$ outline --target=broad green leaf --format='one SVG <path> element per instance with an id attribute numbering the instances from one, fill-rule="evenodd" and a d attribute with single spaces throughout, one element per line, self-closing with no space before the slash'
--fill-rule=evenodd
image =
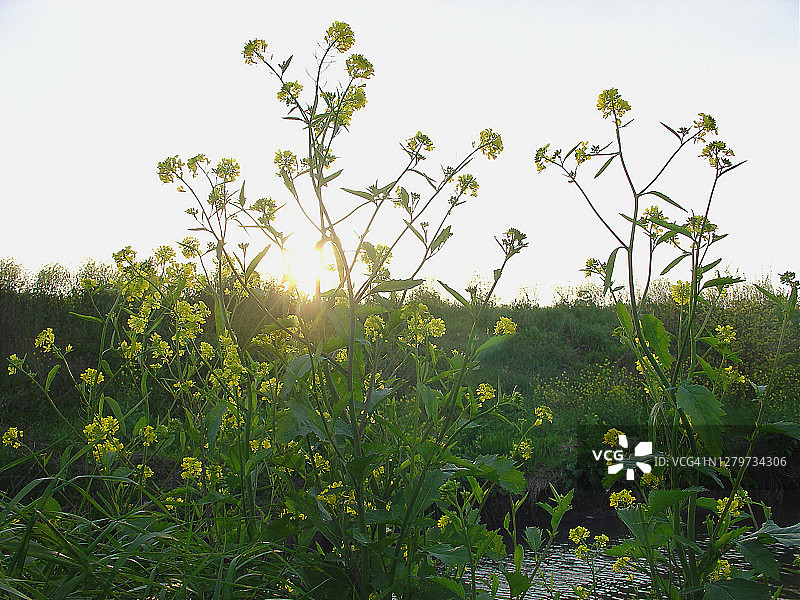
<path id="1" fill-rule="evenodd" d="M 448 544 L 440 543 L 426 549 L 426 553 L 442 562 L 444 564 L 450 566 L 458 566 L 467 564 L 469 561 L 469 554 L 466 548 L 463 546 L 454 547 Z"/>
<path id="2" fill-rule="evenodd" d="M 537 527 L 526 527 L 525 532 L 525 537 L 532 551 L 537 552 L 542 544 L 542 530 Z"/>
<path id="3" fill-rule="evenodd" d="M 677 504 L 690 495 L 688 491 L 677 489 L 671 489 L 667 490 L 652 490 L 648 497 L 648 511 L 651 516 L 656 515 Z"/>
<path id="4" fill-rule="evenodd" d="M 721 450 L 721 440 L 722 426 L 721 417 L 725 414 L 721 407 L 720 402 L 712 392 L 703 386 L 692 384 L 682 384 L 676 391 L 676 400 L 679 407 L 683 409 L 691 419 L 693 428 L 712 456 L 718 456 Z"/>
<path id="5" fill-rule="evenodd" d="M 515 335 L 516 334 L 507 334 L 505 335 L 498 335 L 492 336 L 477 349 L 476 354 L 476 358 L 480 360 L 486 356 L 489 353 L 500 348 L 497 347 L 499 346 Z"/>
<path id="6" fill-rule="evenodd" d="M 225 403 L 220 403 L 210 410 L 206 416 L 207 441 L 210 449 L 215 447 L 216 441 L 224 414 L 228 411 L 228 407 Z"/>
<path id="7" fill-rule="evenodd" d="M 706 583 L 704 588 L 705 590 L 704 600 L 770 600 L 771 596 L 768 589 L 765 585 L 737 578 L 735 579 L 714 581 Z"/>
<path id="8" fill-rule="evenodd" d="M 644 314 L 641 318 L 642 329 L 644 337 L 664 367 L 669 370 L 673 361 L 673 358 L 669 351 L 670 339 L 670 335 L 666 330 L 662 322 L 652 314 Z"/>
<path id="9" fill-rule="evenodd" d="M 756 539 L 749 539 L 738 542 L 737 546 L 743 557 L 752 565 L 755 570 L 768 576 L 774 579 L 779 579 L 779 572 L 780 566 L 770 550 L 765 547 L 761 542 Z"/>
<path id="10" fill-rule="evenodd" d="M 757 533 L 759 535 L 764 534 L 768 535 L 778 543 L 788 547 L 800 547 L 800 523 L 786 527 L 777 526 L 773 521 L 767 521 Z"/>
<path id="11" fill-rule="evenodd" d="M 800 439 L 800 427 L 797 423 L 785 421 L 778 421 L 780 422 L 768 423 L 764 423 L 759 426 L 759 431 L 762 433 L 776 433 L 796 439 Z"/>
<path id="12" fill-rule="evenodd" d="M 520 572 L 509 572 L 504 570 L 503 573 L 509 587 L 510 596 L 513 598 L 517 597 L 528 591 L 532 584 L 532 578 Z"/>
<path id="13" fill-rule="evenodd" d="M 424 279 L 406 279 L 404 280 L 392 280 L 379 282 L 376 286 L 372 288 L 371 293 L 389 292 L 402 291 L 416 287 L 424 283 Z"/>
<path id="14" fill-rule="evenodd" d="M 441 598 L 457 598 L 464 599 L 466 595 L 463 584 L 461 582 L 441 576 L 433 576 L 429 580 L 446 589 L 446 591 L 451 593 L 450 597 L 445 593 Z M 437 555 L 431 553 L 432 557 Z"/>

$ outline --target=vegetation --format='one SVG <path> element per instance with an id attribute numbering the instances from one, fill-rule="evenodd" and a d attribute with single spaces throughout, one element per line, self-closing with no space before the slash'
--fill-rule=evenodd
<path id="1" fill-rule="evenodd" d="M 334 22 L 325 35 L 308 90 L 288 77 L 293 57 L 276 63 L 261 39 L 244 46 L 244 62 L 263 67 L 278 80 L 277 98 L 301 127 L 303 154 L 281 149 L 275 157 L 278 178 L 319 236 L 318 251 L 331 253 L 339 284 L 308 299 L 261 278 L 258 266 L 284 249 L 287 236 L 277 228 L 278 205 L 270 198 L 248 200 L 236 160 L 170 156 L 158 164 L 158 176 L 191 199 L 196 235 L 140 261 L 130 245 L 114 255 L 115 268 L 87 265 L 72 285 L 60 267 L 46 268 L 30 286 L 12 260 L 0 264 L 8 376 L 4 374 L 2 491 L 0 495 L 0 591 L 14 598 L 496 598 L 502 581 L 512 598 L 524 598 L 543 576 L 542 565 L 578 487 L 598 486 L 601 473 L 591 453 L 631 438 L 651 440 L 670 457 L 754 456 L 766 437 L 783 436 L 788 454 L 800 438 L 795 395 L 798 381 L 797 280 L 786 273 L 787 294 L 762 285 L 757 296 L 733 289 L 736 278 L 710 274 L 719 261 L 705 262 L 708 250 L 722 238 L 708 219 L 710 204 L 682 225 L 639 203 L 648 194 L 688 212 L 653 186 L 673 159 L 644 190 L 633 188 L 629 233 L 619 235 L 597 211 L 577 174 L 589 159 L 605 157 L 598 176 L 616 160 L 627 177 L 621 134 L 629 106 L 614 89 L 602 93 L 597 107 L 614 122 L 615 144 L 601 148 L 582 141 L 566 154 L 543 147 L 536 154 L 537 168 L 560 167 L 619 245 L 606 262 L 589 259 L 585 272 L 603 277 L 603 294 L 586 293 L 553 307 L 497 306 L 491 296 L 508 262 L 527 246 L 525 234 L 512 227 L 498 236 L 498 264 L 490 283 L 461 292 L 440 281 L 447 302 L 418 278 L 426 262 L 446 247 L 452 214 L 478 192 L 478 180 L 465 170 L 476 157 L 497 158 L 504 147 L 499 133 L 483 129 L 460 163 L 443 167 L 439 178 L 422 169 L 434 142 L 421 131 L 404 142 L 405 162 L 386 184 L 333 190 L 334 143 L 366 101 L 366 83 L 375 71 L 364 55 L 350 53 L 355 37 L 348 24 Z M 764 543 L 800 544 L 799 526 L 779 527 L 743 487 L 747 465 L 689 468 L 666 461 L 636 483 L 611 492 L 609 501 L 632 535 L 618 546 L 580 526 L 568 532 L 593 579 L 572 589 L 580 599 L 599 595 L 593 563 L 601 553 L 619 557 L 615 570 L 639 570 L 649 578 L 651 598 L 765 598 L 779 595 L 777 566 Z M 713 118 L 703 113 L 693 125 L 673 131 L 680 149 L 699 141 L 717 180 L 736 167 L 724 142 L 707 140 L 717 129 Z M 633 274 L 641 236 L 652 273 L 657 249 L 675 252 L 661 275 L 682 262 L 691 264 L 689 283 L 637 286 Z M 523 525 L 518 517 L 529 498 L 529 478 L 551 479 L 547 529 Z M 389 273 L 389 258 L 406 237 L 419 242 L 419 265 L 403 279 Z M 489 500 L 505 503 L 503 526 L 493 530 L 482 517 Z M 395 236 L 385 245 L 370 242 L 378 221 L 393 220 Z M 509 547 L 513 560 L 484 578 L 475 569 L 480 561 L 503 559 Z M 739 551 L 754 569 L 737 572 L 722 558 L 730 550 Z M 615 283 L 616 255 L 627 258 L 626 286 Z M 627 459 L 602 484 L 618 485 Z M 753 430 L 737 438 L 722 432 L 746 424 Z M 238 226 L 249 232 L 251 243 L 235 243 Z M 339 80 L 332 71 L 336 62 L 345 66 Z"/>

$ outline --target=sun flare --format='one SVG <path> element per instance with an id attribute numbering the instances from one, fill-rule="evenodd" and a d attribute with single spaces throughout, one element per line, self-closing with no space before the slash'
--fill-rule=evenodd
<path id="1" fill-rule="evenodd" d="M 316 247 L 315 241 L 309 237 L 299 237 L 293 236 L 287 243 L 283 254 L 284 268 L 284 280 L 312 298 L 315 292 L 318 278 L 320 282 L 320 288 L 323 292 L 335 286 L 337 282 L 337 277 L 333 253 L 329 244 L 325 245 L 321 253 Z"/>

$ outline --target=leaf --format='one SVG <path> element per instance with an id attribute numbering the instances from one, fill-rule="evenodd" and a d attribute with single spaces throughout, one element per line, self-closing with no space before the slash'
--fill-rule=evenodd
<path id="1" fill-rule="evenodd" d="M 660 275 L 664 275 L 670 271 L 689 255 L 688 252 L 687 254 L 683 254 L 678 257 L 672 261 L 661 271 Z"/>
<path id="2" fill-rule="evenodd" d="M 374 195 L 369 192 L 349 189 L 345 188 L 340 188 L 344 191 L 349 193 L 360 197 L 370 201 L 374 201 Z"/>
<path id="3" fill-rule="evenodd" d="M 245 186 L 245 182 L 243 179 L 242 184 L 242 185 L 240 189 L 238 200 L 239 200 L 239 205 L 243 207 L 246 201 L 244 193 Z"/>
<path id="4" fill-rule="evenodd" d="M 282 169 L 281 174 L 285 186 L 293 195 L 297 200 L 298 196 L 293 181 L 289 175 L 286 171 Z"/>
<path id="5" fill-rule="evenodd" d="M 669 351 L 670 339 L 670 335 L 666 330 L 662 322 L 652 314 L 646 314 L 641 316 L 641 323 L 644 337 L 654 351 L 656 355 L 667 370 L 670 369 L 673 359 Z"/>
<path id="6" fill-rule="evenodd" d="M 260 262 L 264 257 L 272 245 L 267 245 L 264 249 L 259 252 L 250 262 L 247 267 L 245 273 L 245 282 L 249 281 L 250 277 L 257 267 Z"/>
<path id="7" fill-rule="evenodd" d="M 744 281 L 742 278 L 734 277 L 719 277 L 706 281 L 701 289 L 705 289 L 711 287 L 718 287 L 726 285 L 730 285 Z"/>
<path id="8" fill-rule="evenodd" d="M 674 129 L 662 122 L 661 121 L 661 125 L 665 127 L 667 129 L 680 140 L 682 138 L 681 137 Z"/>
<path id="9" fill-rule="evenodd" d="M 687 237 L 692 237 L 692 233 L 687 227 L 678 225 L 669 221 L 655 217 L 650 217 L 650 221 L 671 231 L 683 234 Z"/>
<path id="10" fill-rule="evenodd" d="M 668 490 L 654 490 L 650 492 L 647 503 L 649 515 L 656 515 L 677 504 L 690 495 L 687 491 L 679 489 L 670 489 Z"/>
<path id="11" fill-rule="evenodd" d="M 768 290 L 757 284 L 753 284 L 761 293 L 774 302 L 777 306 L 783 306 L 783 299 L 777 296 Z"/>
<path id="12" fill-rule="evenodd" d="M 209 445 L 209 448 L 214 448 L 224 414 L 228 411 L 228 405 L 221 403 L 215 406 L 212 410 L 208 412 L 205 419 L 207 432 L 207 441 Z"/>
<path id="13" fill-rule="evenodd" d="M 755 534 L 766 534 L 776 542 L 788 547 L 800 547 L 800 523 L 786 527 L 780 527 L 771 521 L 767 521 Z"/>
<path id="14" fill-rule="evenodd" d="M 611 287 L 612 283 L 612 278 L 616 255 L 617 253 L 623 247 L 616 247 L 610 254 L 606 265 L 605 272 L 604 285 L 603 294 L 605 295 Z"/>
<path id="15" fill-rule="evenodd" d="M 504 344 L 507 340 L 516 334 L 507 334 L 505 335 L 498 335 L 492 336 L 477 349 L 476 354 L 476 358 L 479 360 L 487 356 L 487 352 L 490 354 L 499 349 L 498 346 Z"/>
<path id="16" fill-rule="evenodd" d="M 55 364 L 49 372 L 46 379 L 45 387 L 45 391 L 49 391 L 52 382 L 55 376 L 60 368 L 60 364 Z"/>
<path id="17" fill-rule="evenodd" d="M 448 591 L 452 593 L 451 597 L 464 599 L 466 595 L 463 584 L 461 582 L 441 576 L 435 576 L 430 578 L 431 581 L 443 587 Z M 437 556 L 434 554 L 429 552 L 433 556 Z M 445 595 L 444 598 L 449 597 Z"/>
<path id="18" fill-rule="evenodd" d="M 391 280 L 379 282 L 376 286 L 372 288 L 371 293 L 390 292 L 401 291 L 414 288 L 424 283 L 424 279 L 405 279 L 403 280 Z"/>
<path id="19" fill-rule="evenodd" d="M 517 597 L 528 591 L 532 583 L 532 578 L 520 572 L 509 572 L 504 570 L 503 573 L 508 583 L 510 596 L 513 598 Z"/>
<path id="20" fill-rule="evenodd" d="M 721 439 L 722 425 L 721 418 L 724 414 L 719 401 L 713 393 L 704 386 L 692 384 L 682 384 L 676 391 L 676 400 L 679 407 L 685 411 L 692 421 L 692 426 L 712 456 L 718 456 L 721 450 Z"/>
<path id="21" fill-rule="evenodd" d="M 796 439 L 800 439 L 800 427 L 797 423 L 785 421 L 778 421 L 780 422 L 768 423 L 764 423 L 759 426 L 759 431 L 762 433 L 775 433 Z"/>
<path id="22" fill-rule="evenodd" d="M 664 194 L 660 192 L 656 191 L 649 191 L 644 194 L 651 194 L 656 196 L 662 199 L 677 208 L 684 212 L 688 212 L 687 210 Z"/>
<path id="23" fill-rule="evenodd" d="M 594 178 L 596 178 L 600 176 L 606 169 L 611 163 L 617 155 L 616 153 L 609 158 L 595 175 Z"/>
<path id="24" fill-rule="evenodd" d="M 542 542 L 542 530 L 537 527 L 525 527 L 525 538 L 529 545 L 532 551 L 537 552 L 541 546 Z"/>
<path id="25" fill-rule="evenodd" d="M 426 240 L 424 236 L 412 225 L 410 221 L 404 220 L 404 222 L 407 226 L 410 231 L 424 244 L 426 244 Z"/>
<path id="26" fill-rule="evenodd" d="M 450 566 L 466 565 L 469 561 L 469 554 L 466 548 L 463 546 L 454 547 L 448 544 L 443 543 L 439 543 L 427 549 L 426 553 L 442 562 L 444 564 Z"/>
<path id="27" fill-rule="evenodd" d="M 469 310 L 471 311 L 471 306 L 469 302 L 458 292 L 445 283 L 440 280 L 437 280 L 439 284 L 443 286 L 454 298 Z"/>
<path id="28" fill-rule="evenodd" d="M 627 306 L 621 302 L 617 301 L 615 308 L 620 323 L 630 337 L 633 335 L 632 325 L 632 321 L 627 309 Z"/>
<path id="29" fill-rule="evenodd" d="M 327 177 L 323 177 L 321 181 L 321 186 L 326 186 L 328 183 L 336 178 L 341 174 L 343 170 L 341 168 L 340 170 Z"/>
<path id="30" fill-rule="evenodd" d="M 704 600 L 770 600 L 771 597 L 767 587 L 761 584 L 752 581 L 736 578 L 737 579 L 723 580 L 706 583 L 704 588 L 705 590 Z"/>
<path id="31" fill-rule="evenodd" d="M 723 259 L 719 258 L 711 263 L 702 267 L 700 270 L 700 273 L 703 274 L 717 266 L 721 261 Z"/>
<path id="32" fill-rule="evenodd" d="M 779 564 L 771 552 L 761 542 L 756 539 L 749 539 L 741 541 L 736 544 L 743 557 L 752 565 L 755 570 L 777 580 L 779 579 Z"/>
<path id="33" fill-rule="evenodd" d="M 451 226 L 448 226 L 439 233 L 432 243 L 430 247 L 431 254 L 435 251 L 448 239 L 453 235 L 451 232 Z"/>
<path id="34" fill-rule="evenodd" d="M 78 318 L 84 320 L 92 322 L 103 323 L 103 320 L 95 316 L 81 314 L 69 311 L 69 314 Z"/>
<path id="35" fill-rule="evenodd" d="M 523 474 L 515 467 L 514 462 L 507 458 L 494 455 L 479 456 L 475 461 L 474 465 L 478 468 L 478 475 L 491 482 L 496 483 L 509 492 L 519 494 L 525 491 L 527 484 Z"/>

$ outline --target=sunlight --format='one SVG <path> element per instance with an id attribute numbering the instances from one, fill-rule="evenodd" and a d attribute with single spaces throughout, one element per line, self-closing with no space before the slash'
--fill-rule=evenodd
<path id="1" fill-rule="evenodd" d="M 315 294 L 317 278 L 321 279 L 321 291 L 325 291 L 335 286 L 338 281 L 334 265 L 335 261 L 330 244 L 326 244 L 321 253 L 315 248 L 317 240 L 310 234 L 301 235 L 296 233 L 286 242 L 286 250 L 283 254 L 284 268 L 284 280 L 310 297 Z"/>

